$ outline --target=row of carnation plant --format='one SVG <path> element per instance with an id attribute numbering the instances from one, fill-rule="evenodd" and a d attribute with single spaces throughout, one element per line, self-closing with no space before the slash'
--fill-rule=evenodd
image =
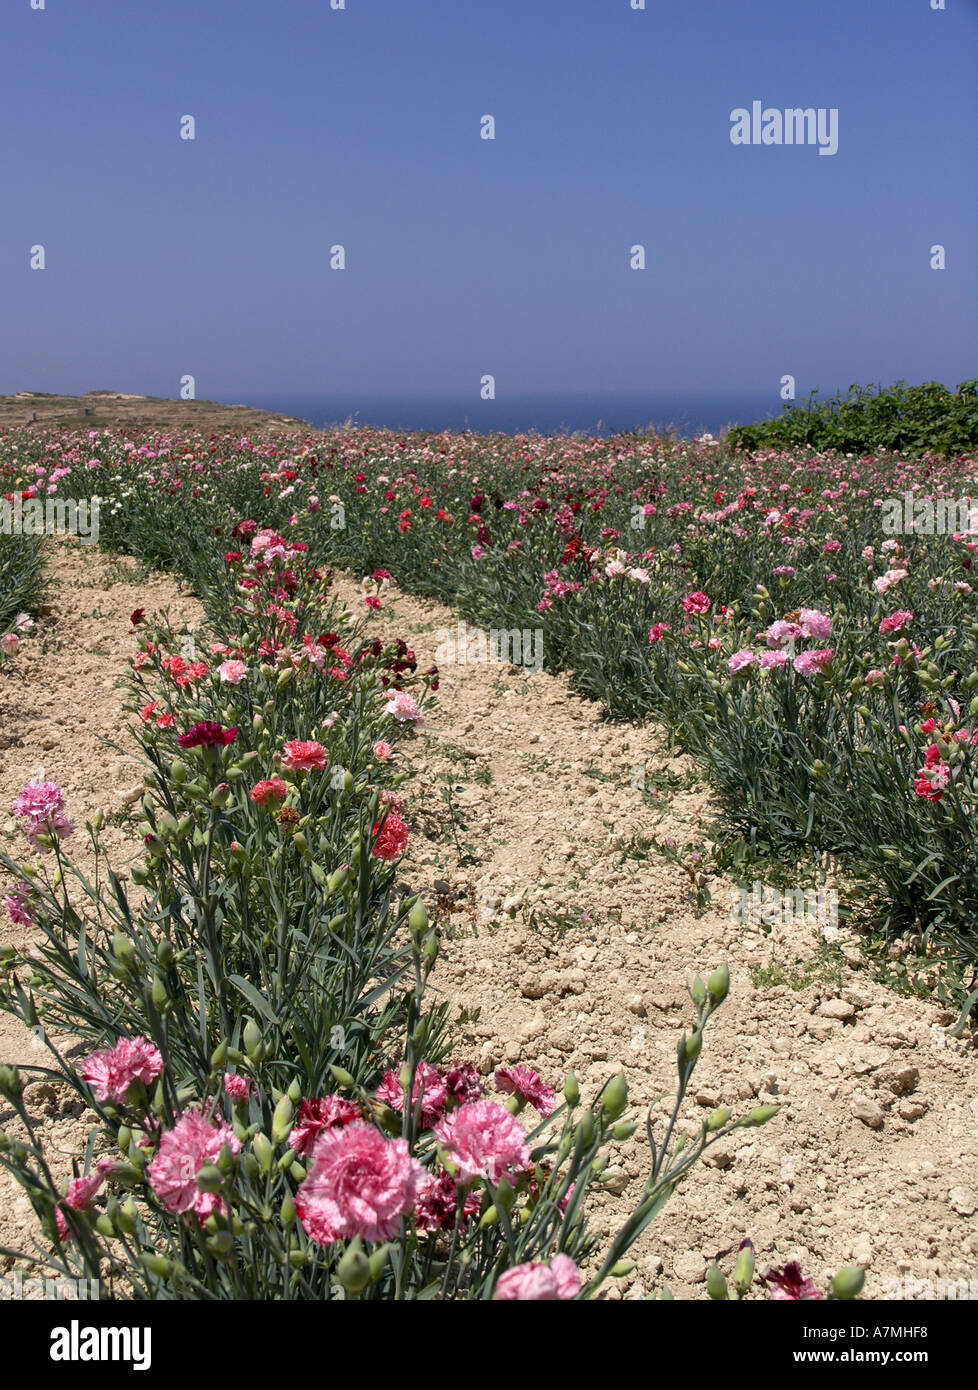
<path id="1" fill-rule="evenodd" d="M 315 566 L 305 541 L 244 520 L 233 527 L 234 552 L 214 551 L 205 578 L 210 642 L 134 611 L 130 628 L 141 638 L 129 680 L 128 706 L 146 769 L 138 856 L 124 870 L 108 861 L 100 812 L 84 825 L 94 869 L 85 874 L 68 853 L 79 830 L 56 783 L 32 781 L 13 804 L 27 843 L 25 858 L 0 857 L 10 884 L 6 910 L 33 938 L 30 947 L 0 951 L 0 1005 L 28 1025 L 49 1053 L 47 1065 L 0 1069 L 0 1092 L 17 1121 L 0 1135 L 0 1161 L 26 1191 L 39 1222 L 32 1248 L 15 1252 L 66 1278 L 96 1280 L 111 1297 L 146 1299 L 583 1299 L 595 1297 L 632 1267 L 627 1253 L 703 1152 L 740 1128 L 766 1124 L 776 1107 L 762 1106 L 736 1118 L 724 1107 L 691 1128 L 680 1118 L 709 1021 L 730 987 L 726 966 L 692 985 L 693 1028 L 678 1041 L 675 1102 L 662 1135 L 647 1121 L 648 1175 L 639 1199 L 603 1249 L 588 1228 L 588 1198 L 602 1183 L 611 1150 L 637 1130 L 621 1075 L 585 1100 L 572 1074 L 558 1091 L 526 1066 L 501 1067 L 490 1079 L 453 1053 L 450 1020 L 426 998 L 440 943 L 423 901 L 396 885 L 412 817 L 405 800 L 407 749 L 431 702 L 438 672 L 422 672 L 404 641 L 385 646 L 334 599 L 329 572 Z M 29 1082 L 39 1078 L 66 1086 L 84 1103 L 90 1131 L 68 1172 L 30 1113 Z M 791 1267 L 768 1275 L 772 1297 L 821 1297 L 821 1291 Z M 852 1298 L 861 1286 L 861 1271 L 842 1271 L 829 1295 Z M 745 1256 L 734 1281 L 743 1292 Z"/>

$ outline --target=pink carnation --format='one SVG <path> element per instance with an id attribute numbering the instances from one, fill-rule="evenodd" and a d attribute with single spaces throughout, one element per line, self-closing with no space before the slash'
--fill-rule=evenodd
<path id="1" fill-rule="evenodd" d="M 390 744 L 383 741 L 379 741 L 374 744 L 372 749 L 374 757 L 381 763 L 386 763 L 392 755 L 393 749 Z"/>
<path id="2" fill-rule="evenodd" d="M 822 649 L 822 650 L 802 652 L 796 657 L 793 664 L 795 671 L 804 676 L 810 676 L 824 672 L 830 664 L 834 654 L 833 649 Z"/>
<path id="3" fill-rule="evenodd" d="M 223 662 L 218 668 L 218 674 L 221 682 L 238 685 L 247 677 L 247 666 L 241 660 L 231 659 Z"/>
<path id="4" fill-rule="evenodd" d="M 309 1237 L 322 1245 L 358 1236 L 369 1242 L 391 1239 L 398 1233 L 402 1216 L 412 1209 L 426 1176 L 422 1165 L 411 1157 L 405 1139 L 387 1139 L 372 1125 L 360 1120 L 342 1128 L 329 1128 L 318 1137 L 312 1152 L 312 1167 L 295 1196 L 295 1209 Z"/>
<path id="5" fill-rule="evenodd" d="M 800 640 L 804 634 L 801 627 L 795 623 L 784 620 L 778 620 L 770 625 L 766 631 L 767 647 L 779 649 L 789 643 L 794 643 Z"/>
<path id="6" fill-rule="evenodd" d="M 728 668 L 733 675 L 756 664 L 758 659 L 755 653 L 749 649 L 741 649 L 730 657 L 728 663 Z"/>
<path id="7" fill-rule="evenodd" d="M 789 660 L 788 654 L 780 650 L 773 650 L 762 653 L 759 658 L 759 665 L 761 669 L 768 670 L 785 666 Z"/>
<path id="8" fill-rule="evenodd" d="M 430 1129 L 443 1114 L 448 1098 L 448 1092 L 445 1077 L 439 1068 L 422 1061 L 416 1068 L 412 1090 L 412 1104 L 415 1108 L 421 1098 L 420 1125 L 422 1129 Z M 377 1091 L 377 1099 L 400 1114 L 403 1108 L 403 1090 L 401 1082 L 393 1070 L 387 1070 Z"/>
<path id="9" fill-rule="evenodd" d="M 415 700 L 409 693 L 402 691 L 389 692 L 385 712 L 401 723 L 412 722 L 420 726 L 424 720 Z"/>
<path id="10" fill-rule="evenodd" d="M 683 610 L 688 614 L 702 615 L 706 613 L 710 606 L 710 600 L 707 594 L 701 591 L 694 591 L 682 599 Z"/>
<path id="11" fill-rule="evenodd" d="M 465 1182 L 485 1177 L 495 1185 L 504 1176 L 511 1178 L 531 1165 L 530 1154 L 522 1127 L 510 1112 L 494 1101 L 481 1100 L 461 1106 L 439 1122 L 434 1129 L 434 1136 L 445 1150 L 449 1161 L 458 1167 L 461 1181 Z"/>
<path id="12" fill-rule="evenodd" d="M 581 1283 L 579 1271 L 574 1261 L 567 1255 L 559 1254 L 552 1257 L 549 1264 L 532 1262 L 516 1266 L 504 1272 L 497 1281 L 494 1297 L 499 1301 L 553 1301 L 574 1299 L 580 1291 Z"/>
<path id="13" fill-rule="evenodd" d="M 168 1211 L 180 1214 L 195 1211 L 201 1223 L 214 1212 L 223 1214 L 226 1208 L 222 1198 L 215 1194 L 201 1192 L 197 1186 L 197 1176 L 204 1164 L 216 1164 L 225 1144 L 233 1155 L 240 1151 L 241 1145 L 230 1126 L 223 1122 L 213 1124 L 196 1110 L 185 1110 L 173 1128 L 161 1133 L 157 1154 L 146 1170 L 151 1187 Z"/>
<path id="14" fill-rule="evenodd" d="M 899 632 L 913 620 L 913 612 L 901 610 L 883 618 L 879 627 L 880 633 L 885 634 Z"/>
<path id="15" fill-rule="evenodd" d="M 823 641 L 830 636 L 831 629 L 831 622 L 829 618 L 818 610 L 808 609 L 801 609 L 799 615 L 799 624 L 805 637 L 818 641 Z"/>
<path id="16" fill-rule="evenodd" d="M 39 848 L 38 837 L 45 833 L 65 838 L 72 833 L 73 827 L 64 814 L 64 795 L 57 783 L 41 781 L 34 779 L 24 787 L 13 802 L 13 812 L 24 821 L 23 829 L 28 840 L 35 849 Z"/>
<path id="17" fill-rule="evenodd" d="M 327 750 L 316 741 L 305 741 L 293 740 L 283 746 L 283 762 L 290 771 L 299 771 L 324 770 L 327 764 Z"/>
<path id="18" fill-rule="evenodd" d="M 534 1070 L 522 1065 L 512 1067 L 502 1067 L 496 1070 L 494 1078 L 497 1086 L 503 1092 L 519 1096 L 521 1100 L 530 1104 L 544 1117 L 549 1116 L 555 1107 L 555 1093 L 554 1088 L 544 1083 Z"/>
<path id="19" fill-rule="evenodd" d="M 124 1102 L 131 1086 L 137 1082 L 147 1085 L 160 1076 L 164 1067 L 160 1051 L 146 1038 L 141 1035 L 131 1039 L 123 1038 L 111 1049 L 96 1052 L 85 1060 L 81 1069 L 82 1079 L 89 1085 L 100 1102 Z"/>

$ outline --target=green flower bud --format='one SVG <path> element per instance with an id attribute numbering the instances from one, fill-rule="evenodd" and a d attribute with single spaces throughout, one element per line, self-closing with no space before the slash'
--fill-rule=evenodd
<path id="1" fill-rule="evenodd" d="M 252 1147 L 262 1172 L 267 1174 L 271 1169 L 273 1154 L 273 1149 L 270 1141 L 264 1133 L 260 1132 L 252 1139 Z"/>
<path id="2" fill-rule="evenodd" d="M 298 1104 L 302 1098 L 302 1088 L 298 1079 L 294 1079 L 290 1084 L 288 1088 L 287 1094 L 294 1104 Z"/>
<path id="3" fill-rule="evenodd" d="M 632 1137 L 636 1131 L 637 1127 L 637 1122 L 619 1122 L 612 1127 L 611 1133 L 613 1138 L 617 1141 L 621 1142 L 626 1141 Z"/>
<path id="4" fill-rule="evenodd" d="M 575 1073 L 571 1071 L 569 1071 L 563 1092 L 565 1100 L 570 1107 L 574 1108 L 578 1105 L 580 1098 L 580 1088 Z"/>
<path id="5" fill-rule="evenodd" d="M 351 1089 L 355 1087 L 355 1080 L 351 1074 L 345 1069 L 337 1065 L 330 1064 L 330 1070 L 336 1083 L 343 1088 Z"/>
<path id="6" fill-rule="evenodd" d="M 696 1029 L 688 1036 L 684 1034 L 679 1045 L 679 1061 L 682 1068 L 696 1060 L 700 1055 L 702 1048 L 702 1030 Z"/>
<path id="7" fill-rule="evenodd" d="M 174 948 L 171 942 L 167 938 L 163 938 L 158 942 L 156 953 L 156 960 L 161 969 L 167 970 L 173 965 L 175 956 Z"/>
<path id="8" fill-rule="evenodd" d="M 597 1131 L 596 1119 L 592 1110 L 585 1110 L 577 1127 L 577 1132 L 579 1143 L 582 1148 L 588 1148 L 593 1144 Z"/>
<path id="9" fill-rule="evenodd" d="M 296 1215 L 294 1201 L 291 1194 L 287 1193 L 283 1199 L 280 1209 L 280 1219 L 284 1227 L 294 1223 Z"/>
<path id="10" fill-rule="evenodd" d="M 165 983 L 158 975 L 154 974 L 151 990 L 151 997 L 154 1005 L 158 1010 L 165 1004 L 168 998 L 168 992 Z"/>
<path id="11" fill-rule="evenodd" d="M 132 960 L 135 954 L 135 949 L 132 942 L 124 935 L 120 931 L 116 931 L 113 936 L 112 951 L 115 958 L 121 962 L 128 962 Z"/>
<path id="12" fill-rule="evenodd" d="M 726 1125 L 730 1118 L 731 1112 L 728 1107 L 722 1107 L 711 1113 L 707 1120 L 707 1131 L 714 1132 L 722 1128 Z"/>
<path id="13" fill-rule="evenodd" d="M 708 1269 L 706 1281 L 707 1292 L 710 1298 L 717 1301 L 722 1301 L 728 1299 L 728 1293 L 726 1280 L 718 1265 L 714 1264 Z"/>
<path id="14" fill-rule="evenodd" d="M 331 894 L 337 892 L 347 883 L 350 876 L 349 868 L 345 865 L 333 871 L 329 876 L 327 880 L 327 886 Z"/>
<path id="15" fill-rule="evenodd" d="M 754 1109 L 746 1118 L 743 1123 L 747 1127 L 756 1127 L 764 1124 L 779 1112 L 780 1107 L 776 1105 L 762 1105 Z"/>
<path id="16" fill-rule="evenodd" d="M 742 1296 L 749 1290 L 754 1276 L 755 1268 L 755 1255 L 752 1243 L 748 1241 L 743 1244 L 738 1256 L 734 1273 L 734 1281 L 737 1292 Z"/>
<path id="17" fill-rule="evenodd" d="M 506 1212 L 510 1212 L 515 1204 L 516 1198 L 516 1191 L 505 1176 L 501 1176 L 496 1191 L 496 1205 Z"/>
<path id="18" fill-rule="evenodd" d="M 499 1212 L 495 1205 L 490 1205 L 483 1214 L 478 1225 L 480 1230 L 488 1229 L 499 1224 Z"/>
<path id="19" fill-rule="evenodd" d="M 117 1234 L 113 1220 L 109 1217 L 107 1213 L 101 1213 L 95 1220 L 95 1230 L 100 1234 L 106 1237 L 111 1238 Z"/>
<path id="20" fill-rule="evenodd" d="M 272 1121 L 272 1141 L 276 1144 L 283 1143 L 291 1130 L 294 1113 L 294 1104 L 288 1095 L 283 1095 L 276 1106 Z"/>
<path id="21" fill-rule="evenodd" d="M 358 1294 L 370 1283 L 370 1268 L 369 1261 L 364 1251 L 361 1239 L 357 1235 L 350 1244 L 336 1267 L 336 1275 L 339 1282 L 347 1293 Z"/>
<path id="22" fill-rule="evenodd" d="M 141 1255 L 140 1262 L 146 1271 L 158 1278 L 169 1278 L 175 1271 L 175 1266 L 173 1262 L 160 1256 L 154 1255 Z"/>
<path id="23" fill-rule="evenodd" d="M 259 1053 L 262 1045 L 262 1038 L 260 1030 L 253 1020 L 249 1019 L 244 1026 L 243 1039 L 246 1053 L 249 1059 L 255 1061 L 260 1059 Z"/>
<path id="24" fill-rule="evenodd" d="M 624 1277 L 633 1271 L 636 1267 L 634 1261 L 626 1258 L 616 1263 L 610 1271 L 611 1277 L 618 1278 Z"/>
<path id="25" fill-rule="evenodd" d="M 618 1119 L 622 1114 L 628 1103 L 627 1084 L 623 1073 L 619 1072 L 606 1084 L 602 1094 L 602 1111 L 606 1120 L 613 1121 Z"/>
<path id="26" fill-rule="evenodd" d="M 116 1224 L 120 1232 L 125 1235 L 131 1235 L 135 1233 L 138 1223 L 138 1208 L 131 1197 L 118 1206 L 115 1215 Z"/>
<path id="27" fill-rule="evenodd" d="M 169 771 L 171 780 L 178 785 L 186 782 L 187 772 L 187 765 L 181 759 L 176 759 L 171 763 Z"/>
<path id="28" fill-rule="evenodd" d="M 689 992 L 695 1006 L 699 1009 L 705 1004 L 707 996 L 706 986 L 700 977 L 696 976 L 692 984 L 689 988 Z"/>
<path id="29" fill-rule="evenodd" d="M 718 1006 L 728 995 L 730 984 L 730 975 L 728 966 L 724 962 L 710 976 L 706 986 L 712 1003 Z"/>
<path id="30" fill-rule="evenodd" d="M 219 1192 L 223 1184 L 223 1176 L 217 1167 L 210 1163 L 204 1163 L 198 1171 L 196 1179 L 196 1186 L 200 1192 L 213 1194 Z"/>
<path id="31" fill-rule="evenodd" d="M 852 1300 L 857 1298 L 862 1291 L 865 1281 L 865 1270 L 860 1266 L 848 1266 L 837 1272 L 831 1283 L 831 1292 L 836 1299 L 845 1300 Z"/>
<path id="32" fill-rule="evenodd" d="M 390 1243 L 385 1243 L 372 1252 L 369 1258 L 370 1277 L 372 1282 L 377 1282 L 381 1277 L 387 1265 L 391 1248 Z"/>
<path id="33" fill-rule="evenodd" d="M 234 1254 L 234 1238 L 231 1232 L 227 1230 L 221 1230 L 207 1239 L 206 1244 L 210 1253 L 219 1259 L 228 1259 Z"/>
<path id="34" fill-rule="evenodd" d="M 415 941 L 420 941 L 427 931 L 429 923 L 429 916 L 424 903 L 419 898 L 411 908 L 408 918 L 409 929 Z"/>
<path id="35" fill-rule="evenodd" d="M 229 1047 L 226 1039 L 220 1043 L 211 1055 L 210 1064 L 212 1071 L 223 1070 L 227 1063 Z"/>

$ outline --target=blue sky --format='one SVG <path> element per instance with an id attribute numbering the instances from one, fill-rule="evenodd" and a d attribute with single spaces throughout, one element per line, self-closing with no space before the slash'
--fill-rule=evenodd
<path id="1" fill-rule="evenodd" d="M 854 381 L 959 380 L 975 374 L 978 0 L 947 0 L 944 12 L 921 0 L 648 0 L 644 12 L 621 0 L 350 0 L 337 12 L 324 0 L 51 0 L 6 0 L 0 18 L 0 306 L 0 392 L 105 388 L 176 396 L 181 375 L 194 374 L 198 396 L 232 401 L 347 391 L 383 395 L 473 392 L 493 372 L 498 396 L 542 392 L 776 391 L 782 373 L 825 393 Z M 732 145 L 730 111 L 756 100 L 768 107 L 838 108 L 839 148 Z M 647 269 L 628 269 L 632 244 L 646 245 Z M 29 270 L 29 247 L 45 246 L 46 270 Z M 196 141 L 178 138 L 182 115 L 196 117 Z M 346 270 L 329 269 L 332 244 L 346 247 Z M 947 269 L 930 269 L 929 248 L 946 246 Z M 480 140 L 482 115 L 496 118 L 496 140 Z"/>

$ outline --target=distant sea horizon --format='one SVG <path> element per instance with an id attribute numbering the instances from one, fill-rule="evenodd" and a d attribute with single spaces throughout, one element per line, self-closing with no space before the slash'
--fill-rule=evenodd
<path id="1" fill-rule="evenodd" d="M 351 417 L 356 425 L 407 431 L 460 431 L 556 434 L 581 432 L 599 437 L 652 426 L 691 438 L 706 433 L 718 435 L 729 425 L 755 423 L 781 414 L 782 405 L 775 392 L 687 393 L 603 393 L 506 395 L 490 401 L 459 395 L 370 396 L 353 392 L 345 394 L 252 396 L 232 403 L 297 417 L 317 428 L 343 424 Z"/>

